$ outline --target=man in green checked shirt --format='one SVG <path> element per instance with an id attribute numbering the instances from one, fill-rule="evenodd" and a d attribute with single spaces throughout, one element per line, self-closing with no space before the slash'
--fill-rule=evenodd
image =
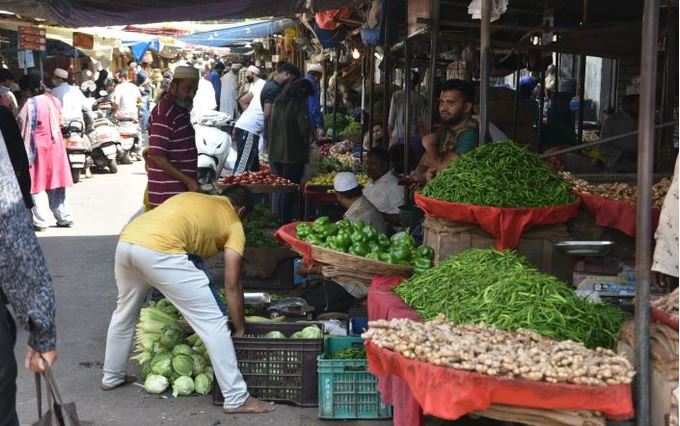
<path id="1" fill-rule="evenodd" d="M 419 182 L 424 183 L 430 180 L 440 171 L 446 168 L 450 162 L 455 160 L 460 156 L 476 148 L 478 141 L 478 126 L 476 121 L 472 119 L 474 95 L 474 89 L 471 83 L 461 80 L 447 80 L 442 85 L 440 93 L 438 109 L 441 121 L 441 127 L 433 133 L 424 137 L 422 142 L 425 152 L 418 166 L 414 172 L 415 177 Z"/>

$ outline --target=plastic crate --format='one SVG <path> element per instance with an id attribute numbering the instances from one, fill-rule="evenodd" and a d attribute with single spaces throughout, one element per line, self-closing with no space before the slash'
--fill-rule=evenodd
<path id="1" fill-rule="evenodd" d="M 363 346 L 363 338 L 351 336 L 347 337 L 328 337 L 325 344 L 326 352 L 318 357 L 319 399 L 319 418 L 326 419 L 388 419 L 392 417 L 392 407 L 385 404 L 377 390 L 375 377 L 367 371 L 367 359 L 327 359 L 326 356 L 343 349 L 354 346 Z"/>
<path id="2" fill-rule="evenodd" d="M 261 336 L 271 331 L 279 331 L 288 336 L 312 324 L 323 330 L 323 324 L 316 322 L 297 322 L 295 323 L 246 323 L 246 337 L 234 337 L 233 341 L 240 370 L 252 396 L 264 400 L 290 403 L 305 407 L 317 406 L 318 400 L 318 382 L 316 364 L 317 358 L 323 351 L 324 339 L 272 339 L 256 337 Z M 213 404 L 222 405 L 224 399 L 216 379 L 213 389 Z"/>

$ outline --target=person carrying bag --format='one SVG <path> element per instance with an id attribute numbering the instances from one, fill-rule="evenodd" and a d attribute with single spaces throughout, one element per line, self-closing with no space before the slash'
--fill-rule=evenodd
<path id="1" fill-rule="evenodd" d="M 95 422 L 81 421 L 78 416 L 75 402 L 64 403 L 51 370 L 48 366 L 43 373 L 36 373 L 35 378 L 37 398 L 37 404 L 39 420 L 32 425 L 34 426 L 93 426 Z M 48 404 L 47 411 L 43 414 L 42 405 L 42 380 L 44 379 L 47 390 L 47 398 Z"/>

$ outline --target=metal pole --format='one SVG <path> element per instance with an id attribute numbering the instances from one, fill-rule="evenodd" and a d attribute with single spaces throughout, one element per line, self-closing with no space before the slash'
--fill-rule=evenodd
<path id="1" fill-rule="evenodd" d="M 385 7 L 383 11 L 384 21 L 384 36 L 383 41 L 384 50 L 383 69 L 383 84 L 384 88 L 383 95 L 383 134 L 386 135 L 387 133 L 389 117 L 389 108 L 391 99 L 392 87 L 392 71 L 393 66 L 392 55 L 390 47 L 390 30 L 391 16 L 389 3 L 385 3 Z M 384 138 L 383 143 L 388 139 Z"/>
<path id="2" fill-rule="evenodd" d="M 370 80 L 369 91 L 369 120 L 368 124 L 369 140 L 369 147 L 372 148 L 374 141 L 373 129 L 374 123 L 374 100 L 375 78 L 375 61 L 374 48 L 368 48 L 369 60 L 369 76 Z"/>
<path id="3" fill-rule="evenodd" d="M 547 158 L 563 154 L 565 153 L 577 151 L 592 147 L 602 145 L 614 141 L 630 137 L 639 135 L 638 130 L 625 133 L 591 142 L 581 144 L 545 153 L 539 156 L 542 158 Z M 655 129 L 663 129 L 672 126 L 678 125 L 678 121 L 670 121 L 655 126 Z"/>
<path id="4" fill-rule="evenodd" d="M 339 83 L 339 74 L 338 70 L 339 60 L 339 48 L 336 47 L 335 51 L 334 66 L 334 73 L 335 77 L 334 92 L 333 118 L 333 133 L 332 142 L 335 144 L 337 141 L 337 109 L 338 105 Z"/>
<path id="5" fill-rule="evenodd" d="M 579 60 L 579 94 L 578 92 L 579 104 L 577 130 L 577 143 L 583 143 L 583 130 L 585 95 L 586 67 L 586 55 L 580 55 Z M 583 0 L 583 14 L 582 25 L 586 25 L 588 20 L 588 0 Z"/>
<path id="6" fill-rule="evenodd" d="M 324 58 L 323 65 L 323 110 L 325 114 L 327 111 L 327 103 L 328 81 L 329 77 L 328 75 L 327 62 Z"/>
<path id="7" fill-rule="evenodd" d="M 412 89 L 411 66 L 411 62 L 409 41 L 407 38 L 404 47 L 404 55 L 405 63 L 404 70 L 405 80 L 404 88 L 405 86 L 404 95 L 405 102 L 404 113 L 404 174 L 409 174 L 409 147 L 411 128 L 410 117 L 412 113 L 411 108 L 411 93 Z"/>
<path id="8" fill-rule="evenodd" d="M 540 76 L 541 86 L 541 90 L 539 98 L 537 122 L 537 128 L 536 133 L 537 137 L 535 142 L 534 147 L 535 152 L 540 152 L 541 141 L 543 129 L 543 115 L 545 104 L 545 71 L 541 71 Z"/>
<path id="9" fill-rule="evenodd" d="M 520 72 L 518 68 L 515 72 L 515 88 L 514 99 L 513 122 L 513 141 L 517 142 L 518 126 L 518 120 L 520 100 L 519 84 L 520 76 Z"/>
<path id="10" fill-rule="evenodd" d="M 482 0 L 481 11 L 480 62 L 480 98 L 479 103 L 480 107 L 479 140 L 480 145 L 485 143 L 488 132 L 488 98 L 489 76 L 490 30 L 491 0 Z"/>
<path id="11" fill-rule="evenodd" d="M 651 218 L 654 150 L 657 60 L 657 50 L 659 7 L 659 0 L 645 0 L 643 12 L 641 54 L 638 153 L 638 176 L 637 185 L 638 189 L 636 239 L 636 286 L 635 309 L 635 368 L 637 373 L 636 390 L 636 425 L 641 426 L 650 426 L 650 330 L 650 310 L 649 306 L 652 244 L 652 231 Z"/>
<path id="12" fill-rule="evenodd" d="M 430 38 L 430 56 L 428 90 L 427 116 L 429 116 L 429 120 L 425 120 L 426 130 L 425 128 L 426 134 L 430 132 L 432 127 L 433 109 L 435 94 L 435 77 L 438 54 L 438 40 L 440 28 L 440 0 L 430 0 L 431 11 Z"/>

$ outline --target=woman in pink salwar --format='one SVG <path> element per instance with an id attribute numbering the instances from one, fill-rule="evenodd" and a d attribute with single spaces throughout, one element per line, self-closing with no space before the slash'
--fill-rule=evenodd
<path id="1" fill-rule="evenodd" d="M 31 88 L 36 95 L 29 99 L 19 112 L 18 119 L 28 156 L 30 167 L 31 183 L 31 192 L 35 205 L 32 210 L 34 228 L 39 232 L 54 224 L 53 215 L 58 227 L 72 227 L 73 221 L 66 200 L 66 188 L 73 184 L 71 173 L 61 129 L 61 104 L 57 98 L 48 93 L 38 94 L 42 91 L 40 81 L 31 81 Z"/>

